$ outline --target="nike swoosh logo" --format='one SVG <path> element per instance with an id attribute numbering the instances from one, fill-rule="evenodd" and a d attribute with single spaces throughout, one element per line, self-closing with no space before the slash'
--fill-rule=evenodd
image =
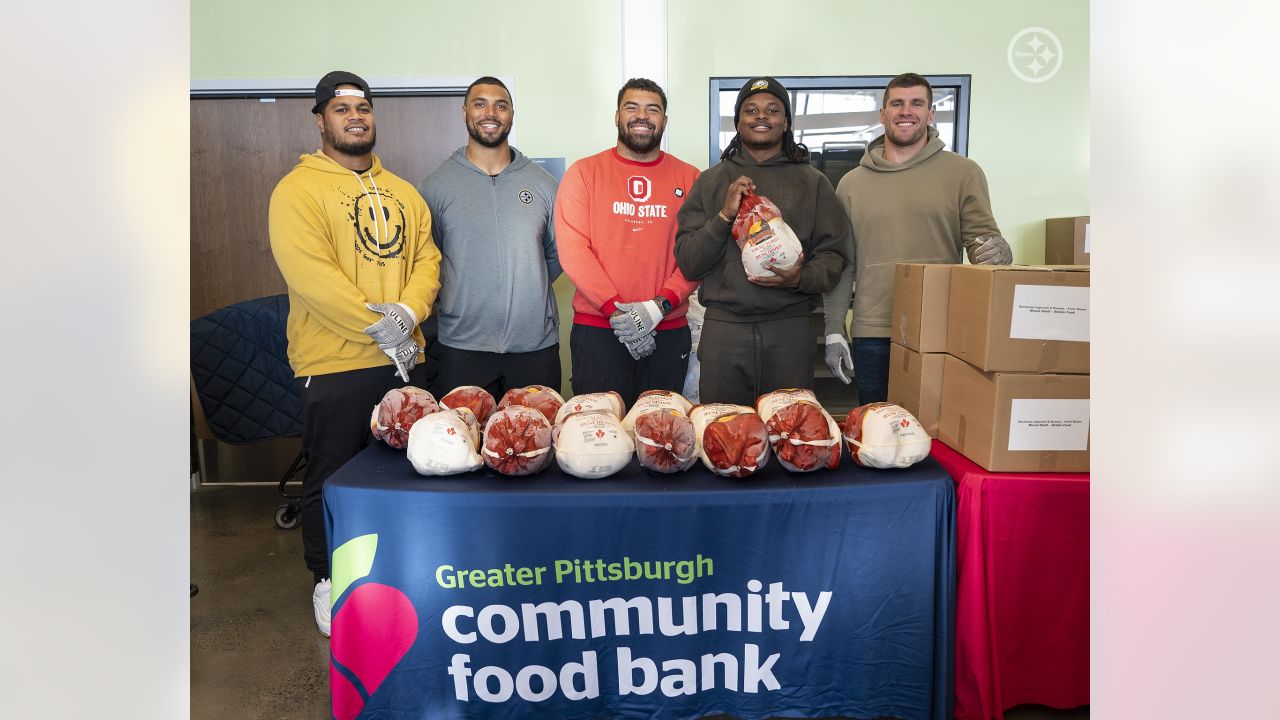
<path id="1" fill-rule="evenodd" d="M 631 229 L 634 231 L 632 232 L 639 232 L 643 230 L 644 229 L 639 227 L 635 227 Z"/>
<path id="2" fill-rule="evenodd" d="M 690 353 L 686 353 L 681 355 L 681 359 L 687 358 L 689 354 Z"/>

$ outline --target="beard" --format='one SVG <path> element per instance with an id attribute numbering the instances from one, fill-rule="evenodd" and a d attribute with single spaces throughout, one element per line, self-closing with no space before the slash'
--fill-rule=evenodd
<path id="1" fill-rule="evenodd" d="M 912 145 L 928 134 L 929 125 L 922 123 L 917 126 L 915 130 L 905 137 L 899 136 L 896 130 L 885 133 L 889 136 L 886 141 L 902 147 L 907 147 Z"/>
<path id="2" fill-rule="evenodd" d="M 325 140 L 336 150 L 344 154 L 354 156 L 360 156 L 370 153 L 375 146 L 376 138 L 376 131 L 371 126 L 370 131 L 365 139 L 350 140 L 340 137 L 336 137 L 326 128 L 323 133 Z"/>
<path id="3" fill-rule="evenodd" d="M 501 128 L 498 134 L 491 138 L 485 136 L 477 125 L 468 120 L 466 123 L 466 128 L 470 137 L 482 146 L 489 148 L 499 147 L 506 141 L 511 129 L 510 125 Z"/>
<path id="4" fill-rule="evenodd" d="M 665 128 L 645 123 L 633 123 L 633 125 L 644 125 L 653 129 L 653 133 L 647 137 L 638 137 L 631 134 L 628 127 L 618 125 L 618 139 L 626 147 L 633 152 L 641 155 L 646 154 L 658 147 L 661 141 Z"/>

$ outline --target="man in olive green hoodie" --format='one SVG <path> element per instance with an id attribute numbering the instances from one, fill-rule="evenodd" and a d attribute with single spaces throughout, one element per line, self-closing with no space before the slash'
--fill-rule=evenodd
<path id="1" fill-rule="evenodd" d="M 824 295 L 826 361 L 834 375 L 847 384 L 855 366 L 859 403 L 882 402 L 887 398 L 891 307 L 896 264 L 902 262 L 959 264 L 964 250 L 973 264 L 1010 264 L 1013 256 L 993 217 L 985 175 L 975 161 L 946 150 L 933 125 L 932 90 L 925 77 L 907 72 L 888 82 L 880 115 L 885 133 L 869 145 L 858 167 L 843 176 L 835 193 L 852 222 L 855 261 L 843 272 L 839 283 Z M 853 295 L 852 354 L 846 338 L 844 323 Z"/>

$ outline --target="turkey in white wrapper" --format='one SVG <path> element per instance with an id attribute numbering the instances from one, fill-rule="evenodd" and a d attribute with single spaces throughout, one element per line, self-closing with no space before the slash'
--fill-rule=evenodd
<path id="1" fill-rule="evenodd" d="M 456 410 L 445 409 L 418 420 L 410 429 L 407 448 L 408 459 L 419 474 L 429 476 L 452 475 L 476 470 L 485 463 L 479 452 L 474 418 L 467 408 Z"/>
<path id="2" fill-rule="evenodd" d="M 793 231 L 781 216 L 779 209 L 767 198 L 748 192 L 742 198 L 731 232 L 741 251 L 741 258 L 746 272 L 749 276 L 772 277 L 777 275 L 767 266 L 772 266 L 782 270 L 789 270 L 796 265 L 803 251 L 803 247 Z"/>
<path id="3" fill-rule="evenodd" d="M 765 424 L 773 454 L 786 469 L 795 472 L 810 472 L 824 468 L 837 469 L 841 454 L 841 430 L 833 417 L 822 408 L 811 389 L 781 389 L 761 396 L 757 401 L 756 407 Z"/>
<path id="4" fill-rule="evenodd" d="M 411 428 L 418 420 L 440 410 L 439 404 L 430 392 L 413 386 L 405 386 L 388 391 L 373 409 L 370 422 L 370 427 L 373 437 L 382 441 L 392 448 L 405 449 Z"/>
<path id="5" fill-rule="evenodd" d="M 915 416 L 900 406 L 884 402 L 868 404 L 855 408 L 850 412 L 842 426 L 843 433 L 851 458 L 860 465 L 876 468 L 906 468 L 922 460 L 930 453 L 932 440 Z"/>
<path id="6" fill-rule="evenodd" d="M 689 414 L 694 426 L 699 456 L 707 468 L 717 475 L 733 477 L 747 477 L 766 465 L 769 453 L 768 437 L 763 421 L 753 408 L 734 404 L 714 403 L 695 406 Z"/>
<path id="7" fill-rule="evenodd" d="M 552 453 L 552 427 L 544 414 L 536 409 L 521 405 L 514 405 L 495 411 L 485 426 L 482 453 L 486 466 L 499 473 L 511 476 L 521 476 L 540 472 L 550 464 Z"/>
<path id="8" fill-rule="evenodd" d="M 501 410 L 514 405 L 520 405 L 534 408 L 542 412 L 549 424 L 554 425 L 557 413 L 564 402 L 563 397 L 555 390 L 547 386 L 534 384 L 526 387 L 509 389 L 498 403 L 497 409 Z"/>
<path id="9" fill-rule="evenodd" d="M 459 386 L 440 398 L 439 402 L 442 407 L 453 409 L 458 409 L 464 407 L 470 409 L 476 421 L 482 425 L 487 422 L 490 415 L 495 411 L 497 403 L 491 394 L 483 388 L 478 386 Z"/>
<path id="10" fill-rule="evenodd" d="M 634 405 L 622 420 L 624 428 L 629 432 L 633 431 L 636 418 L 643 414 L 657 410 L 677 410 L 683 415 L 687 416 L 693 406 L 687 399 L 680 394 L 672 391 L 662 390 L 648 390 L 640 394 Z"/>
<path id="11" fill-rule="evenodd" d="M 565 402 L 558 410 L 555 416 L 553 424 L 558 426 L 566 416 L 572 413 L 600 409 L 609 411 L 621 420 L 625 412 L 625 403 L 620 394 L 612 391 L 592 393 L 575 395 Z"/>
<path id="12" fill-rule="evenodd" d="M 624 430 L 618 417 L 609 410 L 601 409 L 572 413 L 566 416 L 556 429 L 555 440 L 555 459 L 563 471 L 576 477 L 588 479 L 604 478 L 617 472 L 630 462 L 634 449 L 634 444 L 628 433 Z"/>

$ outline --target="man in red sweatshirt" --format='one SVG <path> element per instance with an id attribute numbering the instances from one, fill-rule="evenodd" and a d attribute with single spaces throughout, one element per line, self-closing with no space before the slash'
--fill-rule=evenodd
<path id="1" fill-rule="evenodd" d="M 659 149 L 666 122 L 666 95 L 651 79 L 632 78 L 619 90 L 615 118 L 618 134 L 617 146 L 575 162 L 566 172 L 557 195 L 554 217 L 557 250 L 565 273 L 575 285 L 573 325 L 570 336 L 572 387 L 574 394 L 612 390 L 620 393 L 629 406 L 646 389 L 664 389 L 679 392 L 683 386 L 691 343 L 685 315 L 688 297 L 698 285 L 684 278 L 673 255 L 677 214 L 699 170 Z"/>

